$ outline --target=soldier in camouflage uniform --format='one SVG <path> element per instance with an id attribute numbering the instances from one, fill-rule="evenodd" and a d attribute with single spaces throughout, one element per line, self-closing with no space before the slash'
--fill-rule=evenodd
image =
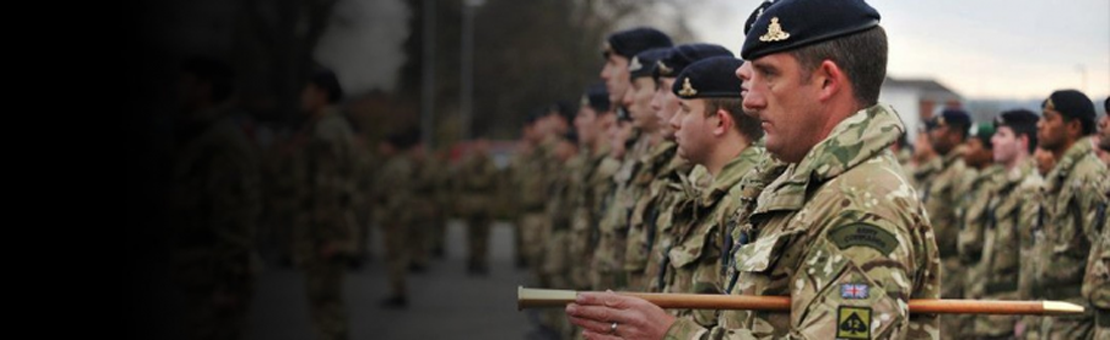
<path id="1" fill-rule="evenodd" d="M 171 269 L 175 282 L 185 295 L 186 339 L 237 339 L 242 337 L 257 271 L 255 239 L 256 225 L 261 206 L 260 163 L 254 147 L 238 125 L 231 120 L 232 109 L 228 101 L 232 92 L 233 76 L 230 67 L 221 62 L 203 58 L 194 58 L 183 63 L 180 86 L 185 114 L 178 129 L 171 193 Z"/>
<path id="2" fill-rule="evenodd" d="M 643 276 L 648 281 L 641 287 L 631 287 L 635 289 L 650 292 L 662 292 L 666 282 L 662 275 L 669 264 L 668 250 L 673 246 L 675 230 L 673 220 L 675 209 L 684 202 L 694 199 L 700 195 L 700 190 L 691 171 L 696 168 L 703 174 L 707 172 L 704 166 L 697 166 L 679 155 L 674 133 L 676 128 L 669 122 L 679 112 L 679 98 L 672 90 L 676 76 L 690 64 L 699 60 L 714 56 L 732 56 L 731 52 L 719 45 L 707 44 L 689 44 L 674 47 L 652 67 L 652 75 L 658 85 L 650 105 L 662 123 L 657 134 L 665 141 L 661 144 L 667 146 L 661 151 L 670 154 L 670 159 L 662 170 L 658 171 L 649 188 L 647 198 L 641 200 L 646 207 L 643 213 L 645 222 L 654 224 L 654 228 L 647 230 L 644 245 L 638 250 L 647 253 Z M 711 176 L 702 176 L 704 180 Z"/>
<path id="3" fill-rule="evenodd" d="M 297 182 L 301 208 L 300 217 L 294 231 L 294 242 L 296 261 L 305 272 L 306 283 L 311 317 L 319 339 L 342 339 L 348 336 L 348 315 L 342 296 L 342 289 L 348 260 L 354 255 L 357 234 L 354 212 L 356 157 L 352 130 L 346 118 L 333 106 L 342 99 L 342 91 L 335 75 L 329 71 L 320 71 L 313 75 L 302 93 L 302 109 L 310 116 L 304 128 L 310 137 L 304 148 L 300 150 L 297 159 Z"/>
<path id="4" fill-rule="evenodd" d="M 1004 171 L 1002 166 L 994 163 L 991 140 L 994 134 L 993 123 L 979 123 L 974 127 L 965 143 L 966 151 L 963 156 L 968 169 L 964 176 L 968 184 L 968 191 L 962 194 L 962 200 L 959 204 L 957 216 L 959 223 L 957 247 L 959 261 L 966 274 L 962 283 L 965 298 L 979 299 L 982 295 L 982 291 L 977 290 L 978 284 L 985 279 L 979 265 L 981 258 L 987 220 L 987 205 L 995 188 L 1003 179 Z"/>
<path id="5" fill-rule="evenodd" d="M 581 105 L 574 121 L 579 143 L 579 156 L 583 164 L 573 176 L 570 198 L 570 207 L 572 211 L 570 232 L 568 239 L 569 263 L 574 264 L 591 263 L 596 243 L 598 217 L 595 213 L 602 197 L 598 191 L 604 187 L 606 181 L 610 181 L 616 169 L 612 166 L 602 167 L 608 157 L 610 146 L 605 137 L 606 132 L 616 123 L 616 117 L 612 110 L 605 87 L 600 84 L 589 86 L 582 98 Z M 573 265 L 568 267 L 571 288 L 585 290 L 590 290 L 589 267 L 580 265 Z"/>
<path id="6" fill-rule="evenodd" d="M 438 201 L 441 182 L 440 173 L 444 167 L 433 154 L 429 154 L 423 143 L 418 143 L 410 152 L 413 167 L 412 172 L 413 195 L 412 200 L 407 208 L 408 212 L 414 218 L 413 223 L 407 226 L 406 248 L 409 253 L 409 260 L 408 269 L 412 272 L 423 272 L 429 265 L 433 243 L 433 235 L 438 212 Z"/>
<path id="7" fill-rule="evenodd" d="M 1057 164 L 1045 178 L 1046 184 L 1038 201 L 1041 205 L 1045 242 L 1035 247 L 1046 264 L 1040 268 L 1039 281 L 1034 291 L 1039 298 L 1071 302 L 1087 307 L 1086 314 L 1074 316 L 1044 317 L 1040 328 L 1042 339 L 1083 339 L 1093 336 L 1094 316 L 1089 301 L 1082 296 L 1081 288 L 1092 246 L 1100 236 L 1101 230 L 1096 223 L 1099 207 L 1105 206 L 1107 199 L 1099 186 L 1108 173 L 1106 167 L 1095 155 L 1090 137 L 1095 128 L 1095 115 L 1093 105 L 1087 96 L 1076 90 L 1062 90 L 1054 92 L 1042 105 L 1042 118 L 1038 124 L 1038 138 L 1042 146 L 1054 153 Z"/>
<path id="8" fill-rule="evenodd" d="M 655 86 L 650 78 L 639 78 L 635 86 L 630 72 L 633 58 L 642 52 L 656 48 L 668 48 L 672 46 L 670 38 L 660 31 L 649 28 L 636 28 L 614 33 L 608 37 L 603 54 L 606 62 L 600 75 L 605 82 L 611 103 L 621 105 L 615 110 L 624 111 L 632 118 L 633 126 L 636 130 L 636 140 L 631 148 L 625 151 L 621 166 L 615 175 L 616 189 L 599 223 L 599 235 L 598 247 L 592 266 L 594 270 L 592 281 L 595 289 L 622 289 L 628 286 L 628 275 L 624 266 L 630 222 L 637 199 L 643 195 L 652 177 L 647 166 L 642 166 L 643 159 L 648 153 L 651 146 L 658 143 L 658 136 L 653 133 L 660 123 L 650 108 L 650 99 Z M 644 65 L 640 64 L 637 70 L 643 70 Z"/>
<path id="9" fill-rule="evenodd" d="M 467 222 L 468 260 L 468 272 L 474 274 L 488 274 L 488 246 L 490 231 L 493 221 L 492 211 L 497 191 L 498 171 L 489 153 L 489 142 L 484 139 L 478 139 L 472 144 L 472 148 L 458 170 L 456 184 L 456 212 Z"/>
<path id="10" fill-rule="evenodd" d="M 1032 232 L 1030 228 L 1034 225 L 1037 209 L 1033 198 L 1043 183 L 1042 177 L 1036 173 L 1031 154 L 1036 145 L 1036 115 L 1026 110 L 1015 110 L 1002 113 L 994 122 L 995 132 L 991 140 L 993 160 L 1002 170 L 1002 174 L 994 188 L 990 190 L 986 198 L 981 258 L 975 270 L 983 276 L 979 279 L 966 281 L 971 285 L 964 287 L 975 294 L 973 298 L 996 300 L 1021 300 L 1028 299 L 1020 289 L 1020 277 L 1029 275 L 1023 266 L 1032 255 L 1024 244 L 1032 244 Z M 1019 317 L 1008 315 L 984 315 L 975 317 L 973 337 L 982 338 L 1012 338 L 1016 336 L 1015 327 Z"/>
<path id="11" fill-rule="evenodd" d="M 743 113 L 740 94 L 741 82 L 733 73 L 743 62 L 728 55 L 700 60 L 689 66 L 677 78 L 682 82 L 673 84 L 672 90 L 681 100 L 679 112 L 669 122 L 674 128 L 679 155 L 693 163 L 705 166 L 713 180 L 711 184 L 698 196 L 681 204 L 674 212 L 674 244 L 667 249 L 660 249 L 667 254 L 667 266 L 661 274 L 664 282 L 663 291 L 669 293 L 721 294 L 725 290 L 720 284 L 720 274 L 726 225 L 741 202 L 738 198 L 740 180 L 766 158 L 765 150 L 757 143 L 763 134 L 756 119 Z M 702 327 L 713 327 L 717 322 L 717 312 L 712 310 L 673 310 L 675 316 L 690 317 Z"/>
<path id="12" fill-rule="evenodd" d="M 650 194 L 652 185 L 673 158 L 676 150 L 675 144 L 662 136 L 659 131 L 663 123 L 650 105 L 656 90 L 656 83 L 651 76 L 656 62 L 670 52 L 670 48 L 656 48 L 638 53 L 630 63 L 630 76 L 632 85 L 625 97 L 628 110 L 633 119 L 633 126 L 641 132 L 642 140 L 646 141 L 645 151 L 635 163 L 636 168 L 627 189 L 633 195 L 628 223 L 628 233 L 625 246 L 623 268 L 628 289 L 643 291 L 648 281 L 645 270 L 656 230 L 654 195 Z"/>
<path id="13" fill-rule="evenodd" d="M 373 184 L 376 170 L 379 165 L 370 145 L 365 139 L 365 135 L 357 135 L 354 144 L 356 148 L 357 166 L 355 181 L 356 187 L 353 205 L 356 211 L 356 221 L 357 229 L 355 254 L 350 263 L 352 268 L 360 268 L 364 262 L 370 258 L 371 254 L 370 244 L 372 212 L 370 201 L 374 191 Z"/>
<path id="14" fill-rule="evenodd" d="M 1087 298 L 1095 309 L 1096 324 L 1095 329 L 1095 339 L 1110 337 L 1110 226 L 1110 219 L 1107 215 L 1107 208 L 1105 204 L 1098 211 L 1096 220 L 1102 231 L 1101 236 L 1093 247 L 1088 260 L 1088 264 L 1082 290 L 1083 296 Z M 1110 96 L 1104 102 L 1104 112 L 1109 113 L 1101 118 L 1099 126 L 1099 139 L 1098 148 L 1104 152 L 1110 152 Z M 1101 190 L 1104 196 L 1110 198 L 1110 177 L 1104 176 L 1101 185 Z"/>
<path id="15" fill-rule="evenodd" d="M 943 265 L 943 273 L 941 281 L 943 298 L 963 298 L 963 289 L 965 269 L 961 267 L 958 254 L 959 216 L 962 200 L 967 191 L 968 179 L 968 170 L 963 158 L 966 148 L 965 142 L 971 122 L 965 111 L 954 109 L 947 109 L 927 124 L 931 143 L 938 156 L 925 168 L 931 168 L 932 176 L 918 179 L 921 201 L 926 207 L 930 221 L 936 233 Z M 971 319 L 968 315 L 946 315 L 941 317 L 945 335 L 957 338 L 964 338 L 972 330 Z"/>
<path id="16" fill-rule="evenodd" d="M 406 277 L 410 262 L 409 257 L 410 253 L 406 248 L 409 234 L 407 230 L 416 220 L 409 209 L 414 201 L 415 186 L 413 175 L 415 166 L 409 153 L 418 141 L 419 136 L 417 130 L 391 134 L 382 145 L 383 154 L 387 159 L 376 179 L 375 187 L 379 188 L 373 200 L 377 225 L 382 229 L 385 252 L 386 271 L 390 289 L 390 296 L 381 301 L 382 307 L 393 308 L 402 308 L 408 305 Z"/>
<path id="17" fill-rule="evenodd" d="M 789 296 L 792 302 L 791 312 L 753 311 L 723 311 L 716 327 L 707 329 L 688 318 L 677 319 L 644 300 L 610 293 L 583 293 L 566 309 L 575 324 L 585 327 L 587 338 L 622 337 L 651 339 L 754 338 L 853 338 L 866 339 L 939 338 L 937 315 L 908 314 L 909 299 L 939 298 L 939 257 L 925 210 L 915 191 L 898 171 L 899 166 L 889 147 L 904 131 L 897 114 L 889 106 L 877 103 L 878 92 L 885 74 L 885 48 L 885 32 L 878 26 L 878 13 L 861 1 L 787 0 L 764 5 L 754 15 L 742 54 L 749 61 L 737 71 L 744 81 L 744 108 L 749 113 L 757 115 L 763 123 L 767 150 L 790 166 L 763 190 L 751 218 L 751 242 L 741 246 L 732 260 L 739 276 L 730 294 Z"/>

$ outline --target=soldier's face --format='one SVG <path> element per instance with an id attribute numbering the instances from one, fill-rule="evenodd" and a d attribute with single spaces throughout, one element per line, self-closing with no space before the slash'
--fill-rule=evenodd
<path id="1" fill-rule="evenodd" d="M 1010 127 L 1006 126 L 1000 126 L 992 137 L 993 148 L 992 152 L 994 162 L 1002 164 L 1008 164 L 1017 159 L 1020 154 L 1024 153 L 1025 147 L 1023 144 L 1023 139 L 1019 139 Z"/>
<path id="2" fill-rule="evenodd" d="M 591 106 L 582 106 L 575 117 L 574 121 L 574 125 L 577 132 L 580 144 L 585 145 L 593 145 L 598 133 L 597 128 L 597 120 L 598 116 L 596 111 Z"/>
<path id="3" fill-rule="evenodd" d="M 1034 157 L 1039 173 L 1043 176 L 1047 175 L 1050 170 L 1055 166 L 1055 158 L 1051 152 L 1044 148 L 1038 147 L 1034 153 Z"/>
<path id="4" fill-rule="evenodd" d="M 1103 115 L 1099 121 L 1098 128 L 1098 134 L 1099 138 L 1098 147 L 1103 150 L 1110 151 L 1110 113 L 1107 115 Z"/>
<path id="5" fill-rule="evenodd" d="M 600 75 L 606 86 L 609 96 L 610 102 L 615 103 L 620 103 L 630 85 L 630 81 L 628 67 L 629 59 L 615 54 L 611 53 L 606 60 Z"/>
<path id="6" fill-rule="evenodd" d="M 611 125 L 608 135 L 608 140 L 611 147 L 611 155 L 615 158 L 622 158 L 625 153 L 625 141 L 632 135 L 632 127 L 630 122 L 618 122 L 615 124 Z"/>
<path id="7" fill-rule="evenodd" d="M 1041 119 L 1037 122 L 1038 134 L 1038 143 L 1044 148 L 1050 150 L 1056 150 L 1064 146 L 1066 142 L 1066 135 L 1064 118 L 1058 111 L 1047 109 L 1043 109 Z"/>
<path id="8" fill-rule="evenodd" d="M 968 146 L 968 150 L 964 155 L 965 163 L 971 167 L 980 168 L 984 167 L 990 164 L 992 160 L 992 150 L 986 145 L 978 138 L 969 138 L 965 144 Z"/>
<path id="9" fill-rule="evenodd" d="M 314 84 L 308 84 L 303 90 L 301 94 L 301 108 L 303 112 L 310 113 L 314 112 L 326 104 L 326 92 L 321 89 Z"/>
<path id="10" fill-rule="evenodd" d="M 704 164 L 707 155 L 711 153 L 713 147 L 712 143 L 713 129 L 718 124 L 717 115 L 705 116 L 706 101 L 702 99 L 680 99 L 680 108 L 678 112 L 671 120 L 672 127 L 675 131 L 675 140 L 678 145 L 678 155 L 696 164 Z"/>
<path id="11" fill-rule="evenodd" d="M 655 91 L 655 83 L 650 77 L 640 77 L 633 80 L 631 90 L 626 97 L 630 99 L 626 105 L 632 118 L 635 127 L 650 133 L 654 132 L 658 129 L 659 121 L 655 113 L 650 104 Z"/>
<path id="12" fill-rule="evenodd" d="M 660 78 L 659 84 L 652 98 L 651 105 L 661 123 L 660 125 L 659 134 L 668 140 L 674 140 L 674 135 L 675 131 L 672 124 L 670 124 L 671 119 L 676 115 L 679 109 L 679 98 L 671 91 L 675 78 Z"/>
<path id="13" fill-rule="evenodd" d="M 820 89 L 812 73 L 805 79 L 801 66 L 794 57 L 786 53 L 775 53 L 744 63 L 737 71 L 737 76 L 743 80 L 742 91 L 744 109 L 747 114 L 757 116 L 765 133 L 766 149 L 785 162 L 799 162 L 809 150 L 824 137 L 814 132 L 820 130 L 828 118 L 821 114 L 820 104 L 817 100 Z"/>

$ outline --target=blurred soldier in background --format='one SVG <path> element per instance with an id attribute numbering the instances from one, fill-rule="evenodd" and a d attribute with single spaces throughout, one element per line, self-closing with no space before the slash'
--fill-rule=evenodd
<path id="1" fill-rule="evenodd" d="M 1015 110 L 1002 113 L 994 122 L 995 132 L 991 140 L 993 161 L 1003 169 L 997 184 L 990 192 L 986 205 L 982 256 L 977 270 L 982 276 L 980 281 L 967 280 L 970 286 L 964 288 L 977 293 L 975 298 L 1005 300 L 1029 299 L 1021 290 L 1021 278 L 1029 276 L 1030 252 L 1033 240 L 1031 229 L 1035 222 L 1037 208 L 1033 197 L 1043 184 L 1043 179 L 1036 171 L 1031 155 L 1036 145 L 1036 124 L 1038 117 L 1030 111 Z M 1013 338 L 1018 316 L 993 315 L 975 316 L 974 336 L 982 338 Z"/>
<path id="2" fill-rule="evenodd" d="M 1080 292 L 1092 246 L 1101 235 L 1100 227 L 1096 223 L 1099 207 L 1105 206 L 1107 198 L 1099 187 L 1106 175 L 1106 166 L 1095 155 L 1090 136 L 1095 132 L 1095 114 L 1093 104 L 1085 94 L 1074 90 L 1061 90 L 1053 93 L 1042 103 L 1042 117 L 1038 124 L 1038 141 L 1053 154 L 1057 164 L 1045 178 L 1045 188 L 1037 202 L 1041 205 L 1045 242 L 1038 246 L 1039 258 L 1045 262 L 1037 276 L 1041 279 L 1034 291 L 1038 298 L 1071 302 L 1086 307 L 1087 313 L 1077 316 L 1044 317 L 1041 326 L 1042 337 L 1050 339 L 1082 339 L 1092 337 L 1094 328 L 1094 310 Z"/>
<path id="3" fill-rule="evenodd" d="M 241 130 L 230 118 L 233 111 L 230 102 L 233 91 L 233 73 L 229 66 L 219 61 L 197 57 L 182 63 L 179 88 L 183 106 L 176 137 L 170 212 L 171 230 L 171 271 L 177 285 L 185 294 L 186 339 L 237 339 L 242 337 L 259 264 L 255 244 L 256 223 L 261 209 L 259 160 L 254 147 Z"/>
<path id="4" fill-rule="evenodd" d="M 410 263 L 408 245 L 409 230 L 416 220 L 413 214 L 413 204 L 416 200 L 414 177 L 415 167 L 410 154 L 419 140 L 419 131 L 413 129 L 391 135 L 382 146 L 383 153 L 388 159 L 379 174 L 375 187 L 379 188 L 374 199 L 375 207 L 376 224 L 382 228 L 384 238 L 387 275 L 390 285 L 391 295 L 381 302 L 383 307 L 392 308 L 402 308 L 407 306 L 407 295 L 406 274 Z"/>
<path id="5" fill-rule="evenodd" d="M 342 296 L 342 291 L 346 268 L 355 251 L 357 230 L 354 212 L 355 180 L 357 164 L 352 130 L 346 118 L 334 107 L 344 96 L 335 73 L 322 69 L 313 74 L 302 92 L 301 101 L 302 109 L 309 117 L 303 129 L 310 138 L 298 154 L 296 165 L 298 195 L 300 199 L 301 213 L 294 231 L 295 260 L 305 272 L 311 318 L 320 339 L 346 339 L 349 331 L 347 311 Z"/>
<path id="6" fill-rule="evenodd" d="M 987 205 L 996 187 L 1002 180 L 1004 169 L 993 162 L 992 144 L 991 139 L 995 133 L 993 121 L 974 125 L 969 137 L 965 142 L 966 148 L 963 158 L 968 168 L 964 180 L 968 182 L 968 191 L 962 194 L 957 216 L 959 227 L 957 249 L 961 266 L 965 269 L 966 275 L 962 283 L 965 298 L 980 298 L 983 292 L 975 290 L 984 279 L 979 263 L 982 257 L 985 228 L 987 221 Z"/>
<path id="7" fill-rule="evenodd" d="M 963 286 L 965 269 L 960 267 L 957 248 L 959 227 L 958 210 L 963 197 L 967 192 L 967 168 L 962 157 L 966 151 L 965 143 L 971 123 L 970 117 L 962 110 L 946 109 L 928 124 L 930 142 L 938 156 L 927 167 L 935 169 L 930 176 L 919 180 L 919 193 L 928 212 L 929 219 L 934 229 L 942 263 L 941 297 L 946 298 L 958 299 L 963 297 Z M 971 328 L 970 319 L 966 315 L 946 315 L 941 317 L 941 326 L 945 333 L 955 338 L 966 337 Z"/>
<path id="8" fill-rule="evenodd" d="M 492 214 L 497 193 L 498 171 L 489 153 L 489 142 L 484 139 L 478 139 L 473 142 L 466 158 L 458 168 L 456 184 L 457 186 L 455 203 L 457 214 L 466 221 L 467 227 L 468 255 L 468 272 L 472 274 L 488 275 L 488 245 L 493 218 Z"/>

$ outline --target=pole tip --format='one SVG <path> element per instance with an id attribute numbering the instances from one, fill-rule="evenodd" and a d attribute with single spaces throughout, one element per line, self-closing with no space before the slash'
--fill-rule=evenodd
<path id="1" fill-rule="evenodd" d="M 1057 301 L 1043 301 L 1043 307 L 1046 314 L 1080 314 L 1084 313 L 1084 307 L 1072 303 Z"/>

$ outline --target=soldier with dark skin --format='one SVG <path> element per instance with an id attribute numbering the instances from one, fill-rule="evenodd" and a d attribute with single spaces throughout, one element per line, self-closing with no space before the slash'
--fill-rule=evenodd
<path id="1" fill-rule="evenodd" d="M 1092 246 L 1098 242 L 1102 231 L 1097 219 L 1100 208 L 1106 205 L 1107 197 L 1100 187 L 1107 174 L 1106 165 L 1097 158 L 1091 138 L 1095 131 L 1095 114 L 1093 104 L 1085 94 L 1075 90 L 1060 90 L 1052 93 L 1042 104 L 1042 117 L 1038 124 L 1038 139 L 1043 147 L 1053 153 L 1056 164 L 1045 178 L 1045 186 L 1037 200 L 1043 213 L 1044 242 L 1035 246 L 1038 259 L 1044 262 L 1036 276 L 1041 279 L 1034 288 L 1034 295 L 1039 298 L 1072 302 L 1088 308 L 1084 315 L 1070 316 L 1044 317 L 1040 326 L 1041 336 L 1047 339 L 1081 339 L 1093 336 L 1095 323 L 1094 312 L 1089 300 L 1083 297 L 1082 286 Z"/>
<path id="2" fill-rule="evenodd" d="M 921 201 L 925 204 L 931 224 L 936 233 L 943 269 L 941 285 L 943 298 L 963 298 L 963 290 L 965 270 L 960 264 L 958 246 L 961 202 L 968 189 L 968 169 L 963 156 L 966 152 L 968 131 L 972 123 L 968 113 L 958 109 L 946 109 L 927 124 L 930 143 L 938 156 L 925 167 L 933 169 L 930 176 L 918 179 Z M 966 315 L 945 315 L 940 318 L 946 335 L 956 338 L 968 337 L 972 326 L 970 317 Z"/>
<path id="3" fill-rule="evenodd" d="M 689 318 L 677 318 L 645 300 L 611 293 L 582 293 L 565 309 L 574 324 L 583 327 L 587 339 L 799 338 L 803 339 L 838 338 L 939 338 L 937 315 L 908 314 L 909 299 L 939 297 L 939 256 L 925 210 L 888 148 L 905 130 L 892 108 L 877 101 L 886 68 L 886 34 L 878 24 L 879 13 L 861 1 L 785 0 L 763 5 L 753 13 L 741 55 L 748 61 L 736 71 L 742 82 L 743 108 L 762 122 L 767 151 L 790 166 L 761 192 L 756 210 L 750 215 L 752 237 L 733 256 L 739 279 L 728 294 L 789 296 L 793 302 L 790 312 L 752 311 L 723 311 L 714 328 L 705 328 Z M 873 235 L 867 243 L 850 235 Z"/>

